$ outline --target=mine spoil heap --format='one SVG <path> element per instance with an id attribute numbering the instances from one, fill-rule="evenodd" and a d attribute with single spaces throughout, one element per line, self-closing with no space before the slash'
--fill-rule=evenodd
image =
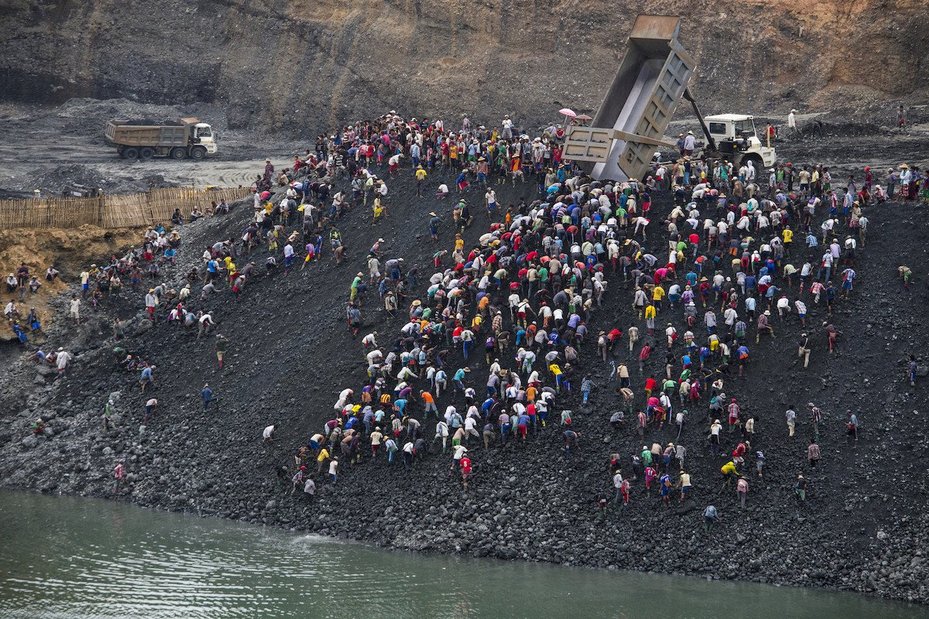
<path id="1" fill-rule="evenodd" d="M 141 505 L 348 537 L 395 548 L 661 572 L 851 590 L 916 601 L 928 600 L 925 543 L 926 468 L 916 456 L 927 448 L 924 390 L 905 381 L 906 357 L 926 349 L 925 286 L 920 282 L 905 292 L 894 275 L 901 259 L 923 249 L 920 221 L 913 206 L 889 203 L 867 209 L 871 221 L 867 248 L 859 252 L 859 283 L 850 299 L 837 301 L 833 322 L 844 334 L 838 355 L 828 355 L 822 327 L 826 308 L 811 305 L 807 319 L 814 350 L 808 369 L 795 361 L 801 328 L 795 316 L 775 325 L 778 337 L 754 345 L 746 378 L 728 377 L 725 390 L 758 417 L 753 449 L 763 449 L 768 460 L 763 481 L 752 476 L 749 506 L 740 511 L 733 489 L 722 490 L 719 469 L 738 439 L 723 431 L 722 450 L 708 446 L 705 400 L 692 410 L 678 442 L 688 446 L 687 467 L 696 488 L 685 506 L 666 508 L 636 482 L 630 507 L 600 519 L 593 498 L 610 491 L 609 454 L 619 452 L 624 462 L 643 445 L 629 416 L 623 430 L 612 430 L 608 419 L 621 405 L 609 365 L 596 356 L 596 333 L 637 322 L 631 308 L 633 292 L 613 273 L 602 307 L 593 314 L 578 365 L 574 392 L 558 395 L 548 428 L 509 448 L 470 446 L 476 472 L 467 491 L 449 471 L 449 454 L 419 458 L 410 472 L 380 462 L 343 463 L 337 485 L 320 480 L 317 501 L 308 504 L 278 470 L 292 471 L 293 452 L 332 417 L 332 404 L 345 386 L 357 389 L 367 380 L 361 343 L 346 330 L 344 306 L 352 276 L 364 267 L 367 248 L 381 236 L 385 258 L 401 257 L 421 271 L 415 296 L 423 296 L 435 251 L 452 245 L 451 201 L 437 202 L 430 195 L 439 181 L 453 185 L 454 176 L 436 170 L 429 179 L 428 198 L 419 199 L 407 167 L 391 183 L 388 215 L 373 227 L 369 209 L 355 208 L 337 223 L 349 252 L 344 265 L 325 258 L 303 271 L 254 278 L 237 301 L 227 289 L 200 303 L 195 285 L 191 306 L 212 310 L 220 332 L 230 339 L 224 370 L 217 369 L 212 341 L 163 322 L 150 323 L 142 318 L 142 290 L 104 306 L 79 327 L 53 325 L 48 339 L 77 355 L 68 377 L 53 382 L 26 359 L 11 363 L 0 380 L 0 410 L 5 411 L 0 441 L 0 476 L 3 486 L 111 498 L 113 461 L 124 458 L 129 476 L 122 498 Z M 184 225 L 178 263 L 162 279 L 177 284 L 192 267 L 201 267 L 201 249 L 221 239 L 238 238 L 252 215 L 251 200 L 234 205 L 231 213 Z M 128 339 L 121 345 L 158 365 L 154 395 L 161 403 L 155 420 L 140 432 L 141 412 L 149 393 L 140 394 L 135 375 L 114 371 L 110 323 L 117 317 L 128 321 Z M 393 318 L 380 311 L 374 290 L 365 297 L 363 334 L 376 329 L 389 349 L 407 317 L 405 306 Z M 658 345 L 644 376 L 631 360 L 632 386 L 639 395 L 648 372 L 663 376 L 665 347 L 660 331 L 668 320 L 684 332 L 680 311 L 665 310 L 658 319 Z M 665 255 L 668 235 L 659 225 L 673 207 L 665 192 L 655 196 L 646 249 Z M 812 431 L 806 412 L 808 400 L 823 410 L 821 466 L 809 471 L 805 448 Z M 538 188 L 531 182 L 496 186 L 501 206 L 535 200 Z M 563 457 L 559 412 L 573 410 L 573 427 L 582 436 L 570 459 Z M 475 246 L 488 225 L 477 195 L 467 194 L 477 221 L 464 234 L 466 248 Z M 479 344 L 470 362 L 469 383 L 482 395 L 488 371 Z M 863 425 L 856 445 L 846 438 L 844 421 L 846 409 L 856 410 Z M 203 413 L 199 392 L 207 381 L 221 399 L 219 410 Z M 711 503 L 721 511 L 720 523 L 709 535 L 703 532 L 701 509 Z M 807 503 L 799 507 L 792 486 L 799 470 L 811 479 Z M 790 404 L 798 405 L 798 437 L 788 441 L 783 413 Z M 648 429 L 645 443 L 677 441 L 677 429 L 669 423 L 664 430 Z M 596 384 L 589 406 L 581 406 L 578 382 L 587 373 Z M 118 410 L 113 430 L 103 430 L 100 413 L 110 397 Z M 427 224 L 433 209 L 443 217 L 439 243 L 430 242 Z M 36 440 L 28 426 L 41 414 L 51 435 Z M 274 422 L 278 429 L 274 446 L 261 444 L 261 429 Z M 465 366 L 459 351 L 448 356 L 449 368 Z M 439 411 L 460 399 L 449 393 L 438 400 Z M 250 258 L 261 266 L 267 253 L 263 247 Z M 424 436 L 431 441 L 435 421 L 424 423 Z"/>

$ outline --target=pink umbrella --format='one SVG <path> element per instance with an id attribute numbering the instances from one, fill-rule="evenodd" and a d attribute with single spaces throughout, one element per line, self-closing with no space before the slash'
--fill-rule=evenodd
<path id="1" fill-rule="evenodd" d="M 568 119 L 572 119 L 576 117 L 576 113 L 572 110 L 568 108 L 562 108 L 558 113 L 566 117 L 566 123 L 567 125 Z"/>

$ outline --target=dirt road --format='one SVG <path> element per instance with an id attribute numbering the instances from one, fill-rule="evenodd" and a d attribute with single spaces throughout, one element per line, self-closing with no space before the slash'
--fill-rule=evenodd
<path id="1" fill-rule="evenodd" d="M 31 195 L 35 189 L 56 195 L 83 187 L 100 188 L 109 193 L 140 191 L 159 185 L 230 186 L 248 185 L 263 167 L 265 157 L 270 157 L 276 167 L 289 165 L 291 152 L 297 146 L 284 142 L 276 143 L 273 149 L 250 133 L 225 129 L 225 119 L 221 113 L 140 105 L 122 101 L 113 102 L 81 100 L 54 108 L 27 108 L 10 107 L 0 110 L 0 128 L 5 138 L 0 144 L 0 195 Z M 144 162 L 123 160 L 103 139 L 103 130 L 107 119 L 123 117 L 174 118 L 194 113 L 213 125 L 218 135 L 219 151 L 215 157 L 200 161 L 159 158 Z"/>

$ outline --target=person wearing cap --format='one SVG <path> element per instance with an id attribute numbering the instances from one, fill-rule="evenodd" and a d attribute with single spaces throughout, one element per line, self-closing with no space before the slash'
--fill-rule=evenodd
<path id="1" fill-rule="evenodd" d="M 769 334 L 773 340 L 775 337 L 773 327 L 770 323 L 770 318 L 771 314 L 770 310 L 765 310 L 757 319 L 756 343 L 760 343 L 760 336 L 763 334 Z"/>
<path id="2" fill-rule="evenodd" d="M 797 132 L 796 116 L 795 115 L 797 111 L 796 109 L 791 109 L 787 117 L 787 123 L 788 129 L 791 135 L 795 135 Z"/>
<path id="3" fill-rule="evenodd" d="M 145 297 L 145 301 L 146 311 L 150 320 L 154 320 L 155 309 L 158 304 L 158 299 L 155 293 L 155 288 L 149 290 Z"/>
<path id="4" fill-rule="evenodd" d="M 720 446 L 720 436 L 722 425 L 719 419 L 714 419 L 710 427 L 710 433 L 708 436 L 708 438 L 713 445 Z"/>
<path id="5" fill-rule="evenodd" d="M 798 498 L 801 503 L 805 502 L 808 483 L 804 476 L 798 473 L 794 488 L 795 492 L 795 496 Z"/>
<path id="6" fill-rule="evenodd" d="M 208 411 L 211 404 L 218 402 L 218 398 L 214 394 L 214 393 L 207 382 L 203 387 L 201 391 L 201 396 L 203 403 L 203 407 L 204 413 Z"/>
<path id="7" fill-rule="evenodd" d="M 736 487 L 737 496 L 739 497 L 740 504 L 740 508 L 743 509 L 745 508 L 746 500 L 749 488 L 749 484 L 747 479 L 744 475 L 739 475 L 737 480 Z"/>
<path id="8" fill-rule="evenodd" d="M 683 154 L 685 157 L 689 157 L 694 154 L 695 148 L 695 137 L 693 131 L 688 131 L 686 136 L 684 137 L 683 148 Z"/>
<path id="9" fill-rule="evenodd" d="M 59 377 L 63 376 L 66 371 L 69 364 L 73 357 L 72 354 L 59 347 L 55 355 L 55 363 Z"/>
<path id="10" fill-rule="evenodd" d="M 467 490 L 470 477 L 473 469 L 470 457 L 464 452 L 458 460 L 462 481 L 462 487 Z"/>
<path id="11" fill-rule="evenodd" d="M 502 127 L 501 135 L 501 139 L 509 141 L 513 139 L 513 123 L 509 115 L 505 115 L 501 123 Z"/>
<path id="12" fill-rule="evenodd" d="M 802 333 L 798 345 L 798 358 L 803 359 L 803 367 L 807 368 L 808 366 L 811 349 L 809 341 L 809 337 L 807 333 Z"/>
<path id="13" fill-rule="evenodd" d="M 359 270 L 352 282 L 350 288 L 350 303 L 354 304 L 361 305 L 359 295 L 366 287 L 364 283 L 364 273 Z"/>

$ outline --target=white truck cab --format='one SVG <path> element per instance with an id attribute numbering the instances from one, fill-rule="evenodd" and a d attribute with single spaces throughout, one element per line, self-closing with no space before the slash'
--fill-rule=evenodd
<path id="1" fill-rule="evenodd" d="M 206 123 L 196 123 L 193 136 L 194 142 L 203 145 L 209 154 L 215 154 L 217 151 L 217 145 L 210 125 Z"/>
<path id="2" fill-rule="evenodd" d="M 704 117 L 709 132 L 716 142 L 721 152 L 732 152 L 733 158 L 746 159 L 752 159 L 762 164 L 765 168 L 769 168 L 776 163 L 776 154 L 774 146 L 765 146 L 759 138 L 755 126 L 753 116 L 740 114 L 719 114 Z"/>

